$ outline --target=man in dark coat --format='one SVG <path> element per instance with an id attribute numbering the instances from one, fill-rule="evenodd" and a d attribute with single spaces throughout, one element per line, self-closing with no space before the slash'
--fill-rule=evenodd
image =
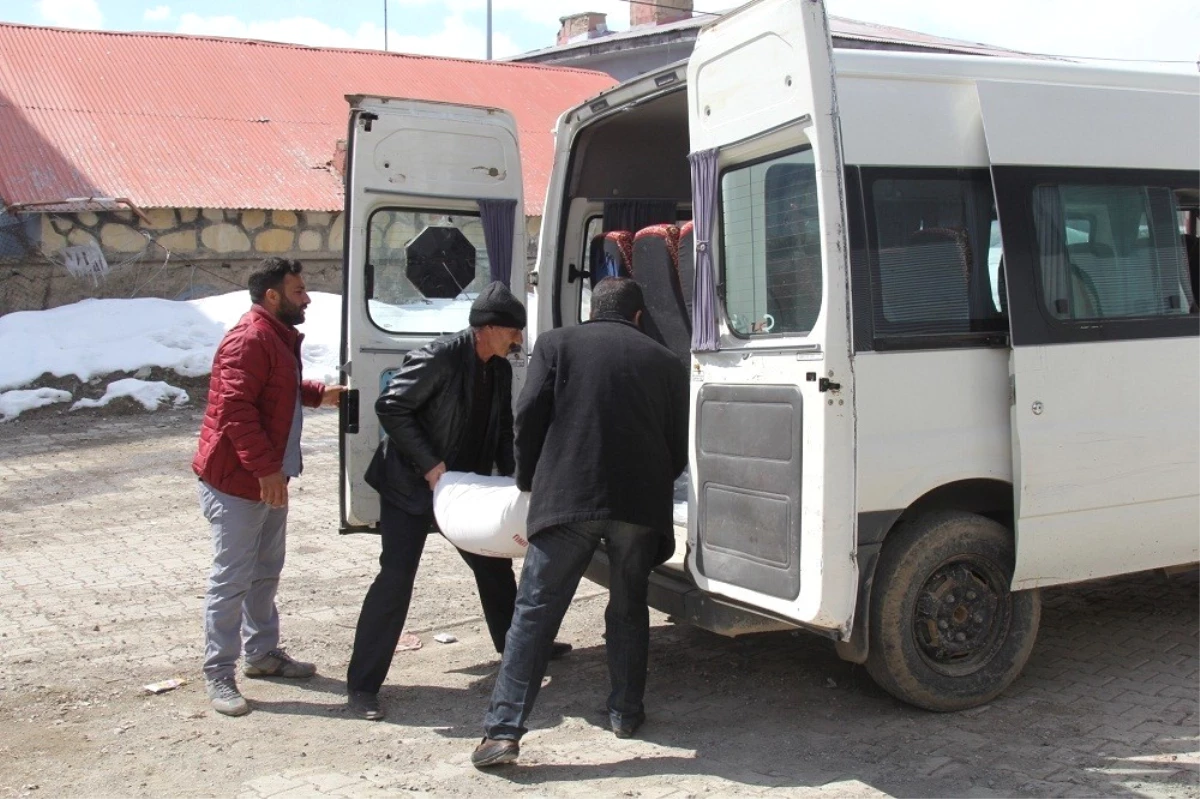
<path id="1" fill-rule="evenodd" d="M 517 487 L 531 492 L 527 529 L 529 539 L 514 616 L 484 726 L 485 737 L 471 757 L 479 769 L 514 761 L 547 665 L 549 647 L 598 544 L 604 540 L 610 563 L 610 600 L 606 612 L 606 641 L 611 687 L 608 703 L 611 727 L 619 738 L 633 735 L 645 718 L 643 704 L 649 642 L 648 579 L 651 569 L 671 555 L 673 534 L 672 511 L 673 483 L 687 465 L 688 380 L 678 357 L 638 329 L 645 305 L 639 285 L 629 278 L 604 278 L 592 292 L 592 319 L 581 325 L 550 331 L 539 337 L 516 413 Z"/>
<path id="2" fill-rule="evenodd" d="M 213 545 L 213 561 L 205 597 L 205 673 L 207 694 L 216 712 L 231 716 L 245 715 L 251 709 L 236 685 L 235 665 L 244 649 L 246 676 L 304 678 L 316 674 L 315 664 L 297 661 L 279 647 L 279 622 L 275 597 L 285 557 L 288 481 L 301 475 L 302 406 L 335 406 L 343 388 L 301 378 L 300 348 L 303 337 L 294 326 L 303 323 L 309 299 L 298 261 L 269 257 L 247 279 L 252 307 L 224 337 L 213 356 L 207 406 L 192 467 L 198 478 L 201 509 L 209 523 Z"/>
<path id="3" fill-rule="evenodd" d="M 432 491 L 446 470 L 485 474 L 511 475 L 514 469 L 510 363 L 504 357 L 521 345 L 526 310 L 503 283 L 494 282 L 485 287 L 471 306 L 468 329 L 407 353 L 403 364 L 376 402 L 376 412 L 387 435 L 377 451 L 365 479 L 381 496 L 381 540 L 380 571 L 367 592 L 358 620 L 347 680 L 349 707 L 353 713 L 369 720 L 380 720 L 386 715 L 376 696 L 385 679 L 405 623 L 421 555 L 432 520 Z M 485 618 L 496 651 L 502 653 L 517 594 L 511 559 L 486 557 L 459 550 L 476 579 Z M 556 644 L 556 656 L 570 650 L 570 644 Z"/>

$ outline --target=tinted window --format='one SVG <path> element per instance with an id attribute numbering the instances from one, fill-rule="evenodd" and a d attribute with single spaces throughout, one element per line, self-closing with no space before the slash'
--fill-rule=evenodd
<path id="1" fill-rule="evenodd" d="M 986 173 L 940 170 L 902 171 L 864 170 L 869 218 L 868 247 L 871 253 L 873 322 L 874 338 L 953 335 L 1006 330 L 1002 250 L 990 183 Z"/>
<path id="2" fill-rule="evenodd" d="M 1168 187 L 1052 184 L 1033 187 L 1031 205 L 1038 246 L 1037 263 L 1044 306 L 1055 319 L 1072 320 L 1187 315 L 1194 306 L 1183 239 L 1178 232 L 1179 210 L 1174 192 Z"/>
<path id="3" fill-rule="evenodd" d="M 724 297 L 728 322 L 735 333 L 745 336 L 799 334 L 811 332 L 821 307 L 823 282 L 820 248 L 821 233 L 816 190 L 815 169 L 810 148 L 766 161 L 729 170 L 722 175 L 721 186 Z"/>

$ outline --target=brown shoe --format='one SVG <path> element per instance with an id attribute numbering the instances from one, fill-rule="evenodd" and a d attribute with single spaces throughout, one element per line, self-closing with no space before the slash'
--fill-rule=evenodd
<path id="1" fill-rule="evenodd" d="M 246 663 L 243 670 L 244 676 L 253 678 L 272 677 L 297 678 L 308 678 L 314 676 L 316 672 L 316 665 L 295 660 L 285 651 L 281 649 L 274 649 L 256 661 Z"/>
<path id="2" fill-rule="evenodd" d="M 492 739 L 484 737 L 471 756 L 471 762 L 477 768 L 482 769 L 514 762 L 518 759 L 520 747 L 518 741 L 509 739 Z"/>

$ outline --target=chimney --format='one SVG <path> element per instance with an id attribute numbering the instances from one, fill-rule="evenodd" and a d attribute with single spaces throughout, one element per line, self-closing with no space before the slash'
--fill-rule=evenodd
<path id="1" fill-rule="evenodd" d="M 596 38 L 607 35 L 606 14 L 595 12 L 584 12 L 559 18 L 561 25 L 556 42 L 558 46 L 587 39 Z"/>
<path id="2" fill-rule="evenodd" d="M 639 2 L 630 2 L 630 27 L 661 25 L 692 17 L 693 0 L 643 0 Z"/>

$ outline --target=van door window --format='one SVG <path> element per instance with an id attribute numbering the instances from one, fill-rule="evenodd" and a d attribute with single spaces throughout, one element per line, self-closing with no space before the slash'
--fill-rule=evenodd
<path id="1" fill-rule="evenodd" d="M 1044 307 L 1058 320 L 1075 320 L 1186 315 L 1195 306 L 1187 265 L 1187 258 L 1178 229 L 1179 210 L 1174 192 L 1167 187 L 1052 184 L 1033 187 L 1032 210 L 1038 245 L 1038 264 Z"/>
<path id="2" fill-rule="evenodd" d="M 723 284 L 725 308 L 731 331 L 740 336 L 803 334 L 812 330 L 821 308 L 823 287 L 820 222 L 817 202 L 815 169 L 811 147 L 727 171 L 721 177 L 721 212 Z"/>
<path id="3" fill-rule="evenodd" d="M 873 330 L 876 341 L 884 345 L 903 340 L 906 346 L 922 341 L 924 346 L 937 345 L 937 340 L 979 333 L 999 333 L 1006 330 L 1003 264 L 1000 233 L 988 176 L 984 171 L 864 169 L 872 279 Z"/>
<path id="4" fill-rule="evenodd" d="M 467 327 L 471 301 L 488 281 L 490 272 L 483 227 L 478 214 L 443 211 L 385 208 L 372 213 L 368 227 L 368 262 L 366 288 L 369 316 L 374 324 L 389 333 L 437 333 L 454 332 Z"/>

